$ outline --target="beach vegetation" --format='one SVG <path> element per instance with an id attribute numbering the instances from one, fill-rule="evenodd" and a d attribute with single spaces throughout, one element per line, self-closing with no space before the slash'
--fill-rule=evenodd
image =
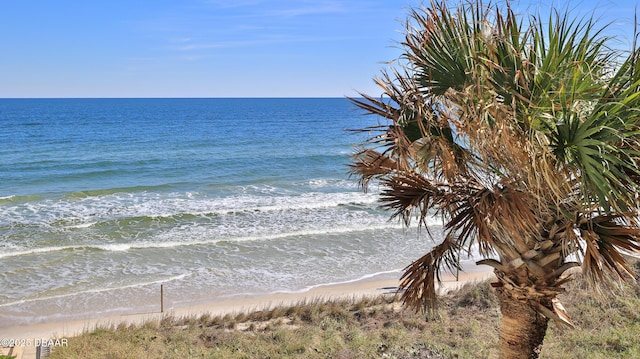
<path id="1" fill-rule="evenodd" d="M 400 58 L 375 79 L 383 96 L 362 95 L 351 100 L 358 106 L 378 118 L 378 124 L 361 130 L 369 136 L 355 155 L 351 169 L 365 189 L 373 183 L 380 188 L 382 206 L 407 224 L 416 220 L 430 235 L 426 220 L 435 216 L 443 220 L 444 236 L 433 236 L 434 248 L 406 268 L 401 282 L 403 304 L 418 310 L 437 314 L 436 284 L 441 270 L 457 271 L 461 254 L 479 256 L 478 264 L 492 267 L 497 279 L 492 285 L 500 304 L 501 320 L 499 335 L 500 358 L 538 358 L 550 319 L 560 328 L 571 329 L 576 325 L 559 299 L 574 276 L 571 269 L 580 267 L 584 278 L 594 289 L 613 288 L 634 275 L 624 254 L 640 251 L 640 228 L 638 220 L 640 180 L 640 53 L 635 32 L 629 49 L 620 49 L 621 43 L 606 35 L 608 28 L 590 16 L 574 18 L 568 11 L 551 7 L 549 14 L 517 14 L 507 2 L 464 1 L 454 6 L 449 2 L 435 0 L 409 12 Z M 621 333 L 611 333 L 606 345 L 626 350 L 628 346 Z"/>
<path id="2" fill-rule="evenodd" d="M 491 286 L 491 281 L 465 285 L 458 290 L 441 296 L 437 319 L 426 320 L 424 315 L 402 305 L 398 296 L 386 295 L 356 299 L 308 300 L 292 305 L 226 315 L 207 314 L 179 318 L 170 315 L 138 324 L 106 324 L 90 330 L 79 336 L 68 338 L 68 346 L 53 347 L 49 359 L 68 358 L 327 358 L 355 359 L 370 358 L 429 358 L 434 359 L 467 358 L 471 359 L 496 358 L 499 352 L 498 344 L 493 339 L 499 331 L 500 319 L 499 300 Z M 569 308 L 576 329 L 568 331 L 552 326 L 540 356 L 551 359 L 596 358 L 636 358 L 640 356 L 640 347 L 637 343 L 637 334 L 640 329 L 640 315 L 637 310 L 640 300 L 640 287 L 634 283 L 622 285 L 617 292 L 594 296 L 588 287 L 575 280 L 567 284 L 568 290 L 560 296 Z"/>

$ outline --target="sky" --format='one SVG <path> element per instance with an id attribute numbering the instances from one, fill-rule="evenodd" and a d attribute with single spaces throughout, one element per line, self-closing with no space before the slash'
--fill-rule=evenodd
<path id="1" fill-rule="evenodd" d="M 401 52 L 398 45 L 408 10 L 428 1 L 406 0 L 97 0 L 5 0 L 0 3 L 0 98 L 81 97 L 332 97 L 355 96 L 359 92 L 375 95 L 380 93 L 373 81 L 388 62 L 397 59 Z M 569 2 L 571 10 L 580 14 L 591 11 L 604 22 L 610 22 L 612 31 L 619 33 L 624 45 L 633 32 L 634 12 L 640 0 L 583 0 Z M 566 4 L 560 0 L 519 0 L 514 2 L 516 10 L 525 13 L 548 9 L 551 4 Z"/>

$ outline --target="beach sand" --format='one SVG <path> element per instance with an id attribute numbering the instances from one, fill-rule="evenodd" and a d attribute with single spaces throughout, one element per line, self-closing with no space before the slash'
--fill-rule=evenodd
<path id="1" fill-rule="evenodd" d="M 17 359 L 35 358 L 35 344 L 45 338 L 49 339 L 53 338 L 64 339 L 90 331 L 98 326 L 116 325 L 120 323 L 134 324 L 152 320 L 159 320 L 166 315 L 170 315 L 178 317 L 197 316 L 207 313 L 214 315 L 223 315 L 229 313 L 249 312 L 271 308 L 278 306 L 295 304 L 303 301 L 358 298 L 386 294 L 392 295 L 396 293 L 399 282 L 399 275 L 395 278 L 389 278 L 389 274 L 355 282 L 315 287 L 307 291 L 294 293 L 279 293 L 257 296 L 236 297 L 215 301 L 205 304 L 165 309 L 163 314 L 159 312 L 104 317 L 98 316 L 79 320 L 45 323 L 32 325 L 0 328 L 0 339 L 10 339 L 22 341 L 24 347 L 15 348 L 12 355 L 18 355 Z M 472 267 L 460 273 L 457 281 L 454 275 L 442 274 L 443 281 L 439 289 L 442 294 L 460 287 L 466 283 L 483 281 L 493 276 L 493 272 L 484 267 Z M 0 347 L 0 354 L 4 354 L 9 349 Z"/>

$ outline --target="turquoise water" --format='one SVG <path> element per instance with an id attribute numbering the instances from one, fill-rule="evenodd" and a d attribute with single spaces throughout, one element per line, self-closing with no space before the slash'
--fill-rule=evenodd
<path id="1" fill-rule="evenodd" d="M 0 99 L 0 289 L 0 326 L 106 314 L 138 313 L 157 309 L 158 285 L 164 284 L 167 307 L 193 304 L 241 295 L 255 295 L 283 291 L 301 291 L 323 284 L 353 281 L 380 273 L 395 275 L 432 245 L 424 235 L 388 220 L 389 214 L 378 209 L 376 187 L 365 195 L 348 175 L 349 156 L 362 138 L 344 130 L 375 124 L 378 119 L 361 115 L 346 99 Z M 437 223 L 432 223 L 436 236 L 439 230 Z"/>

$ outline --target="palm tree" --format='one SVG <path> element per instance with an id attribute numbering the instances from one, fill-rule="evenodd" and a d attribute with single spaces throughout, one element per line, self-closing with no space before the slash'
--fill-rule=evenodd
<path id="1" fill-rule="evenodd" d="M 549 319 L 561 326 L 573 326 L 557 296 L 565 290 L 562 285 L 572 278 L 568 269 L 579 266 L 592 285 L 616 282 L 633 273 L 623 254 L 640 250 L 639 202 L 640 118 L 640 52 L 634 47 L 629 51 L 618 51 L 593 18 L 571 19 L 568 14 L 554 9 L 548 17 L 520 17 L 507 5 L 485 5 L 479 0 L 448 9 L 444 1 L 433 0 L 427 7 L 410 11 L 400 60 L 375 80 L 384 93 L 381 98 L 365 95 L 352 101 L 367 112 L 383 118 L 381 123 L 364 129 L 370 136 L 355 155 L 351 167 L 364 189 L 372 179 L 380 186 L 382 205 L 407 224 L 413 219 L 426 227 L 426 218 L 439 215 L 444 221 L 444 235 L 431 251 L 407 267 L 401 279 L 402 299 L 407 306 L 428 311 L 435 310 L 436 296 L 435 286 L 441 269 L 456 270 L 460 253 L 476 248 L 483 259 L 476 263 L 493 267 L 498 282 L 494 283 L 502 315 L 499 336 L 501 358 L 538 358 Z"/>

